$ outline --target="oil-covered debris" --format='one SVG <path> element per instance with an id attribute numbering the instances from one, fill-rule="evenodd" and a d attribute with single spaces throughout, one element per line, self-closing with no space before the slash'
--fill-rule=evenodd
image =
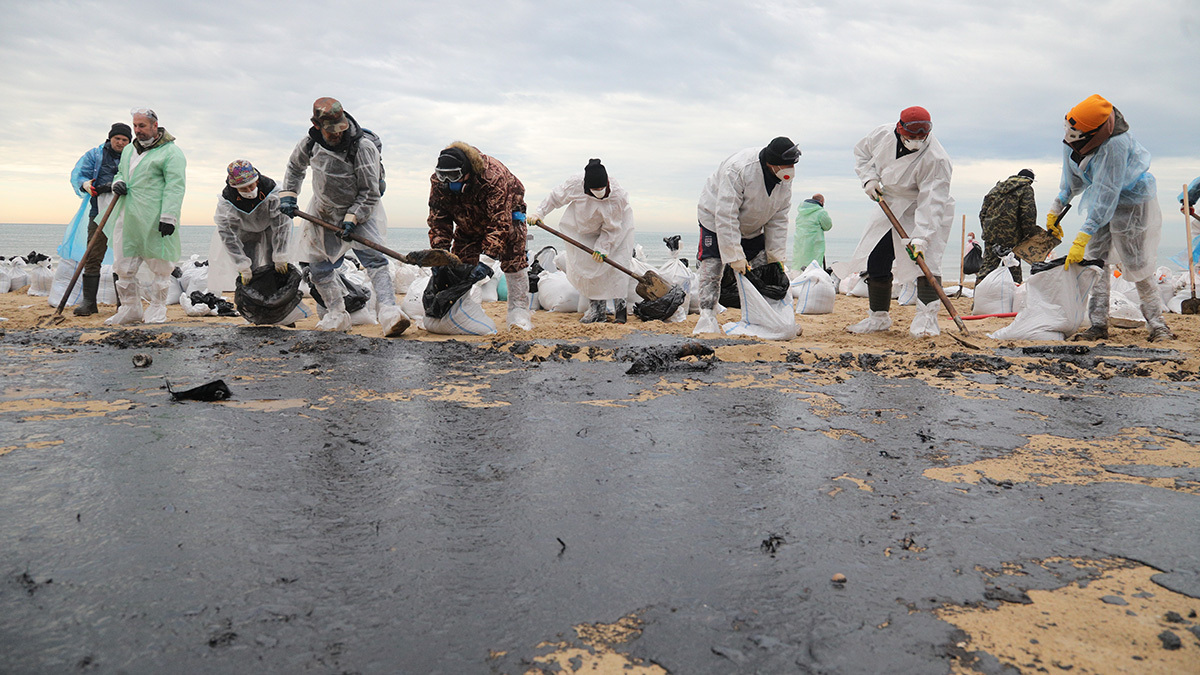
<path id="1" fill-rule="evenodd" d="M 714 352 L 712 348 L 697 342 L 689 342 L 682 345 L 671 345 L 645 348 L 641 350 L 626 373 L 632 375 L 668 371 L 705 371 L 711 369 L 715 364 Z M 695 360 L 683 361 L 684 357 L 699 357 Z"/>

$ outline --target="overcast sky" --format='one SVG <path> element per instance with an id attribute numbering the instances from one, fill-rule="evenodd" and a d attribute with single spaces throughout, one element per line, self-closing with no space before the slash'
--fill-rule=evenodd
<path id="1" fill-rule="evenodd" d="M 858 236 L 876 207 L 862 194 L 853 171 L 852 145 L 877 125 L 895 122 L 901 109 L 918 104 L 932 111 L 935 133 L 956 163 L 952 192 L 971 229 L 978 229 L 978 204 L 991 185 L 1025 167 L 1034 169 L 1040 215 L 1058 190 L 1063 114 L 1077 102 L 1098 92 L 1122 110 L 1135 137 L 1152 152 L 1167 236 L 1184 240 L 1175 194 L 1200 171 L 1200 17 L 1195 0 L 755 2 L 299 2 L 204 3 L 0 1 L 0 95 L 10 111 L 0 129 L 0 222 L 65 223 L 77 208 L 67 181 L 75 161 L 135 106 L 151 106 L 189 159 L 183 224 L 209 224 L 229 161 L 242 157 L 279 180 L 291 149 L 307 130 L 313 99 L 330 95 L 383 139 L 388 190 L 384 200 L 392 226 L 424 227 L 430 173 L 440 149 L 453 140 L 465 140 L 502 161 L 524 182 L 531 209 L 556 185 L 597 156 L 630 192 L 639 229 L 694 232 L 696 200 L 705 179 L 727 155 L 786 134 L 802 147 L 793 202 L 824 192 L 838 236 Z M 1082 221 L 1067 217 L 1068 237 Z"/>

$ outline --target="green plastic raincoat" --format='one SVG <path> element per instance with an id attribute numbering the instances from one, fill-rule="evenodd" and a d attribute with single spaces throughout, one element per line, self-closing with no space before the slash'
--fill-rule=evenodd
<path id="1" fill-rule="evenodd" d="M 175 143 L 175 138 L 162 128 L 160 138 L 151 148 L 143 151 L 142 156 L 131 171 L 130 165 L 138 151 L 137 143 L 133 142 L 125 146 L 114 181 L 121 180 L 127 184 L 128 194 L 122 198 L 105 228 L 111 240 L 117 222 L 122 228 L 120 257 L 177 261 L 181 254 L 179 231 L 178 227 L 185 190 L 186 159 Z M 161 220 L 177 225 L 175 232 L 168 236 L 161 236 L 158 227 Z"/>
<path id="2" fill-rule="evenodd" d="M 831 229 L 832 221 L 828 212 L 816 201 L 809 199 L 801 203 L 797 212 L 793 252 L 792 269 L 803 270 L 812 260 L 824 265 L 825 247 L 825 232 Z"/>

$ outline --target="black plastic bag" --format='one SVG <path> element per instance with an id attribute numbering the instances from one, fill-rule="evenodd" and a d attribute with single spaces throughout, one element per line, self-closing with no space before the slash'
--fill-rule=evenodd
<path id="1" fill-rule="evenodd" d="M 982 252 L 980 247 L 972 245 L 969 250 L 965 255 L 963 259 L 963 274 L 976 274 L 980 269 L 982 265 Z"/>
<path id="2" fill-rule="evenodd" d="M 1050 270 L 1063 266 L 1066 260 L 1065 255 L 1051 260 L 1032 264 L 1031 263 L 1030 270 L 1031 275 Z M 1098 259 L 1085 259 L 1076 264 L 1090 266 L 1105 268 L 1105 261 Z"/>
<path id="3" fill-rule="evenodd" d="M 365 307 L 371 295 L 371 289 L 352 283 L 344 274 L 338 273 L 345 291 L 344 302 L 345 310 L 349 313 L 353 313 Z M 322 308 L 326 307 L 325 303 L 311 279 L 310 270 L 306 269 L 303 276 L 309 285 L 310 294 L 315 302 Z"/>
<path id="4" fill-rule="evenodd" d="M 236 309 L 246 320 L 253 324 L 259 325 L 279 323 L 285 318 L 299 305 L 302 299 L 299 288 L 302 277 L 299 270 L 294 266 L 288 265 L 288 274 L 279 274 L 271 264 L 253 270 L 250 285 L 243 285 L 240 276 L 237 278 L 234 297 Z"/>
<path id="5" fill-rule="evenodd" d="M 773 263 L 750 269 L 745 275 L 754 287 L 765 297 L 771 300 L 782 300 L 790 291 L 790 280 L 780 265 Z M 740 298 L 735 278 L 735 274 L 730 267 L 725 266 L 722 278 L 719 300 L 721 305 L 731 308 L 740 308 Z"/>
<path id="6" fill-rule="evenodd" d="M 210 293 L 202 293 L 199 291 L 194 291 L 188 296 L 191 301 L 192 305 L 206 305 L 211 308 L 216 309 L 218 316 L 229 317 L 238 315 L 238 314 L 233 304 L 214 294 Z"/>
<path id="7" fill-rule="evenodd" d="M 434 269 L 439 271 L 432 276 L 422 296 L 422 301 L 426 316 L 433 318 L 441 318 L 447 315 L 455 302 L 469 291 L 474 284 L 469 277 L 476 267 L 475 263 L 443 266 Z"/>
<path id="8" fill-rule="evenodd" d="M 648 300 L 637 303 L 634 308 L 635 315 L 643 321 L 649 321 L 656 320 L 665 321 L 677 311 L 686 298 L 686 294 L 682 287 L 676 285 L 671 287 L 670 291 L 662 297 L 656 300 Z"/>
<path id="9" fill-rule="evenodd" d="M 166 380 L 166 385 L 173 401 L 194 400 L 208 402 L 224 400 L 230 398 L 232 394 L 230 390 L 223 380 L 217 380 L 194 388 L 177 392 L 171 389 L 170 383 Z"/>

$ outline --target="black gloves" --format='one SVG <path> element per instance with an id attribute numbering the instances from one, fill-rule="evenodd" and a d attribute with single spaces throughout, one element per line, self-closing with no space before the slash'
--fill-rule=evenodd
<path id="1" fill-rule="evenodd" d="M 160 236 L 164 237 L 169 236 L 175 232 L 175 225 L 164 221 L 159 222 L 158 229 Z"/>

